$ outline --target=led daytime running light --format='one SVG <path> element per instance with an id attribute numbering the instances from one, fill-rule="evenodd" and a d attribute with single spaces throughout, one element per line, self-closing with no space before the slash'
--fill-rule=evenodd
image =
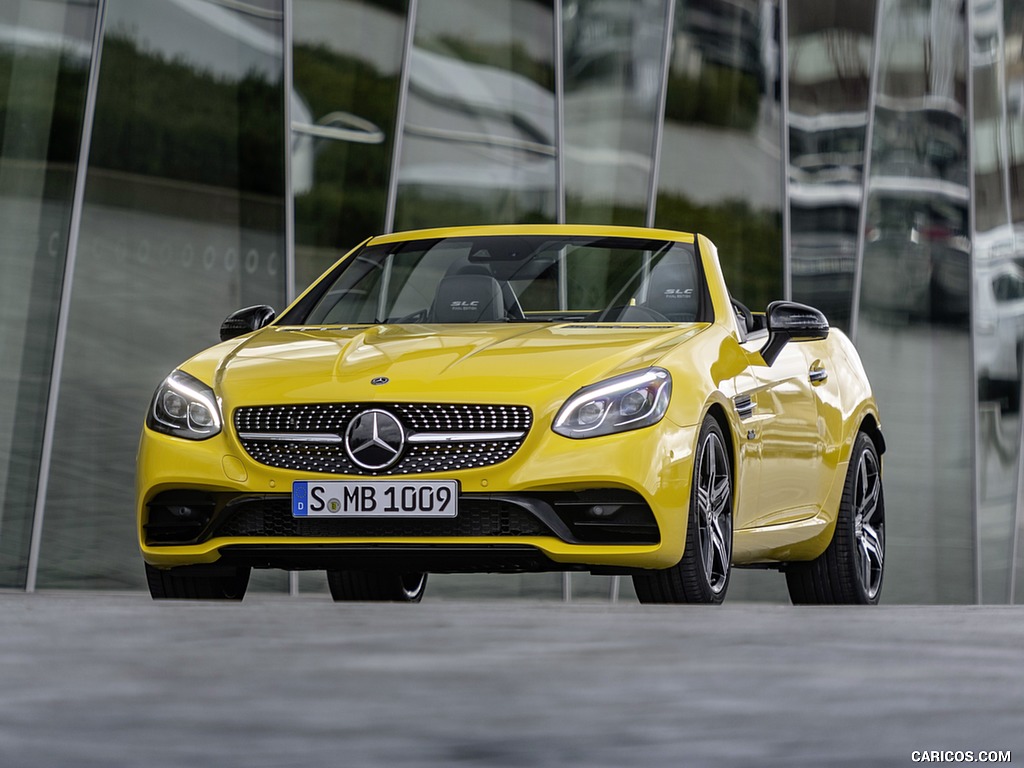
<path id="1" fill-rule="evenodd" d="M 213 436 L 221 432 L 222 424 L 220 410 L 213 391 L 197 379 L 179 370 L 171 373 L 158 388 L 152 402 L 147 423 L 150 428 L 156 431 L 184 438 L 202 440 Z M 172 413 L 168 406 L 168 394 L 183 401 L 184 413 Z"/>
<path id="2" fill-rule="evenodd" d="M 671 377 L 665 369 L 652 368 L 644 371 L 620 376 L 580 390 L 563 405 L 555 419 L 552 430 L 561 435 L 573 438 L 584 438 L 615 433 L 648 426 L 658 422 L 664 415 L 671 395 Z M 582 412 L 590 406 L 596 406 L 601 409 L 600 417 L 594 420 L 590 414 L 584 416 Z M 644 402 L 639 408 L 635 408 L 635 401 L 624 406 L 626 399 L 639 392 Z"/>

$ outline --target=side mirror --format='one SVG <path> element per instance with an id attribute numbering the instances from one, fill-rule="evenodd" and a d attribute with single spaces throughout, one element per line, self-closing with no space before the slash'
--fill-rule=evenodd
<path id="1" fill-rule="evenodd" d="M 785 345 L 790 342 L 800 342 L 825 339 L 829 332 L 829 324 L 824 314 L 815 308 L 794 302 L 784 301 L 776 301 L 769 304 L 766 314 L 766 320 L 769 337 L 767 343 L 759 352 L 767 365 L 772 365 Z"/>
<path id="2" fill-rule="evenodd" d="M 274 320 L 277 312 L 269 305 L 256 305 L 235 311 L 225 319 L 220 328 L 220 340 L 225 341 L 264 327 Z"/>

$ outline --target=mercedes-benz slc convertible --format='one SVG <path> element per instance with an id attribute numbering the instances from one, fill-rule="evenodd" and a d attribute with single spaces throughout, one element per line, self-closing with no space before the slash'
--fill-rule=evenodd
<path id="1" fill-rule="evenodd" d="M 429 573 L 580 571 L 631 576 L 641 602 L 720 603 L 736 567 L 782 570 L 794 603 L 877 603 L 883 578 L 885 525 L 880 456 L 885 450 L 876 403 L 853 344 L 814 308 L 778 300 L 756 315 L 729 296 L 714 245 L 705 236 L 636 228 L 561 226 L 502 226 L 430 230 L 372 237 L 341 259 L 278 317 L 265 305 L 237 311 L 221 327 L 222 342 L 182 364 L 158 386 L 146 419 L 137 463 L 138 534 L 152 597 L 242 599 L 252 569 L 324 570 L 334 600 L 420 601 Z"/>

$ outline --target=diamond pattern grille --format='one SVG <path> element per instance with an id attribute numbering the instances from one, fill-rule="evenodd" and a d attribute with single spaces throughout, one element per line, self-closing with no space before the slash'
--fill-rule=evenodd
<path id="1" fill-rule="evenodd" d="M 241 407 L 234 412 L 234 424 L 245 450 L 256 461 L 271 466 L 305 472 L 359 475 L 421 474 L 489 466 L 508 459 L 518 450 L 532 424 L 532 411 L 526 406 L 449 404 L 387 404 L 330 403 L 283 406 Z M 407 443 L 399 462 L 382 471 L 369 471 L 350 460 L 342 443 L 321 443 L 286 440 L 288 434 L 343 437 L 350 421 L 369 407 L 389 411 L 399 419 L 408 437 L 420 433 L 472 435 L 479 432 L 482 439 L 463 442 Z M 486 440 L 485 434 L 495 432 L 523 432 L 523 438 L 505 440 Z M 240 438 L 245 433 L 271 434 L 280 439 L 266 440 Z"/>

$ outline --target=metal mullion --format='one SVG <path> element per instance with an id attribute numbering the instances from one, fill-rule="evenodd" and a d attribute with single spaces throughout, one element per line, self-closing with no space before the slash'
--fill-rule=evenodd
<path id="1" fill-rule="evenodd" d="M 659 86 L 658 103 L 655 116 L 655 133 L 652 150 L 652 167 L 649 176 L 649 183 L 645 221 L 647 227 L 654 227 L 659 180 L 668 86 L 671 52 L 674 35 L 674 24 L 676 0 L 666 0 L 665 21 L 665 34 L 663 39 L 661 81 Z"/>
<path id="2" fill-rule="evenodd" d="M 283 108 L 284 130 L 285 208 L 285 230 L 284 234 L 285 260 L 285 279 L 286 305 L 290 305 L 297 294 L 296 276 L 297 268 L 295 257 L 295 209 L 293 171 L 293 141 L 291 104 L 294 90 L 293 23 L 293 0 L 283 0 L 282 48 L 283 64 L 284 100 Z M 298 596 L 300 592 L 299 575 L 298 571 L 288 571 L 288 590 L 290 596 Z"/>
<path id="3" fill-rule="evenodd" d="M 983 576 L 980 529 L 981 487 L 979 476 L 982 470 L 978 462 L 978 446 L 980 442 L 979 395 L 977 384 L 976 349 L 976 322 L 973 300 L 969 298 L 969 329 L 970 338 L 968 350 L 970 371 L 970 381 L 969 386 L 971 427 L 974 438 L 970 447 L 971 455 L 971 495 L 972 501 L 971 524 L 974 541 L 974 551 L 975 603 L 982 604 Z M 972 12 L 970 6 L 964 5 L 964 57 L 967 119 L 965 128 L 967 153 L 968 197 L 968 229 L 971 245 L 968 263 L 970 281 L 973 287 L 975 278 L 974 263 L 974 246 L 977 231 L 974 138 L 975 119 L 974 108 L 974 69 L 972 61 L 973 35 Z M 1018 499 L 1020 491 L 1020 478 L 1018 478 Z"/>
<path id="4" fill-rule="evenodd" d="M 871 173 L 871 155 L 874 136 L 875 110 L 876 105 L 882 42 L 881 38 L 882 22 L 887 0 L 877 0 L 873 47 L 872 66 L 867 107 L 864 149 L 862 192 L 858 221 L 857 244 L 853 289 L 851 298 L 850 339 L 856 344 L 860 312 L 859 308 L 863 271 L 863 265 L 866 243 L 866 229 Z"/>
<path id="5" fill-rule="evenodd" d="M 283 0 L 283 79 L 286 84 L 283 107 L 284 119 L 284 137 L 285 141 L 284 154 L 285 178 L 285 278 L 286 304 L 290 304 L 297 295 L 297 266 L 295 260 L 295 220 L 292 139 L 293 141 L 291 104 L 294 91 L 293 22 L 293 0 Z"/>
<path id="6" fill-rule="evenodd" d="M 32 594 L 36 588 L 46 503 L 53 452 L 60 387 L 70 318 L 72 291 L 84 202 L 84 196 L 92 137 L 102 53 L 106 0 L 98 0 L 94 27 L 92 60 L 88 78 L 81 139 L 78 156 L 66 255 L 63 274 L 46 408 L 27 571 L 25 591 Z"/>
<path id="7" fill-rule="evenodd" d="M 779 70 L 781 90 L 780 123 L 782 194 L 782 223 L 783 297 L 787 300 L 792 300 L 792 257 L 791 253 L 792 231 L 792 215 L 790 197 L 790 171 L 789 88 L 788 44 L 789 33 L 788 22 L 788 0 L 781 0 L 779 15 L 780 34 L 779 57 Z"/>
<path id="8" fill-rule="evenodd" d="M 555 85 L 556 153 L 555 179 L 556 193 L 556 217 L 558 225 L 566 223 L 565 144 L 565 113 L 564 104 L 565 96 L 564 73 L 563 16 L 563 0 L 554 0 L 554 10 L 553 29 Z M 558 262 L 558 276 L 559 306 L 563 311 L 568 304 L 566 249 L 562 247 Z M 572 598 L 572 572 L 562 572 L 561 595 L 563 602 L 570 602 Z"/>
<path id="9" fill-rule="evenodd" d="M 563 0 L 554 0 L 553 9 L 553 31 L 555 87 L 555 139 L 556 151 L 555 174 L 556 208 L 556 220 L 558 224 L 566 224 L 565 160 L 565 126 L 564 101 L 565 97 L 564 76 L 564 50 L 562 34 L 563 8 Z"/>
<path id="10" fill-rule="evenodd" d="M 414 39 L 418 6 L 418 0 L 409 0 L 400 72 L 398 104 L 396 110 L 392 159 L 385 213 L 384 232 L 389 233 L 393 232 L 397 202 L 398 180 L 402 153 L 404 129 L 407 105 L 412 51 Z"/>

